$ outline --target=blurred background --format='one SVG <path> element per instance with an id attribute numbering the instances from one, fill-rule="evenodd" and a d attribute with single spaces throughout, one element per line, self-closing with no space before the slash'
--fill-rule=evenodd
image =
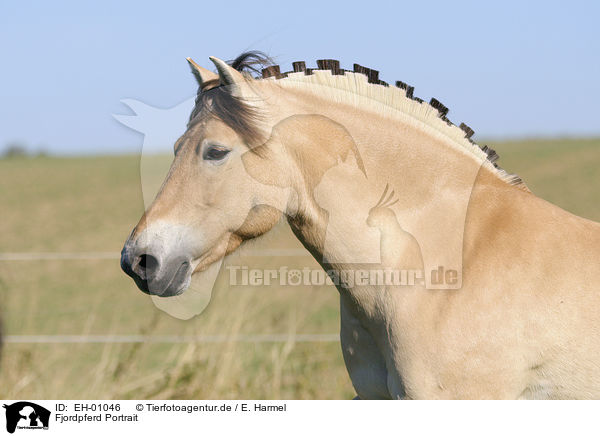
<path id="1" fill-rule="evenodd" d="M 122 100 L 144 102 L 142 107 L 159 109 L 152 144 L 167 152 L 186 126 L 188 101 L 197 89 L 184 57 L 189 56 L 209 68 L 208 55 L 230 60 L 244 50 L 261 49 L 287 70 L 293 61 L 337 58 L 346 69 L 356 62 L 378 70 L 383 81 L 401 80 L 415 86 L 415 95 L 427 100 L 434 96 L 450 108 L 449 118 L 457 124 L 464 121 L 476 131 L 475 140 L 499 150 L 501 167 L 520 175 L 534 193 L 577 214 L 600 222 L 600 126 L 597 107 L 600 96 L 600 58 L 599 3 L 591 1 L 553 2 L 381 2 L 354 6 L 345 2 L 231 2 L 224 4 L 174 1 L 160 5 L 143 2 L 1 2 L 0 7 L 0 43 L 3 67 L 0 71 L 0 309 L 5 340 L 0 365 L 0 398 L 352 398 L 354 394 L 341 357 L 337 290 L 328 286 L 260 287 L 228 286 L 228 270 L 222 269 L 209 309 L 191 321 L 179 321 L 158 310 L 119 269 L 119 250 L 144 210 L 139 162 L 145 136 L 119 123 L 112 114 L 135 114 Z M 275 232 L 226 262 L 260 268 L 317 266 L 282 225 Z M 277 249 L 286 256 L 264 255 Z"/>

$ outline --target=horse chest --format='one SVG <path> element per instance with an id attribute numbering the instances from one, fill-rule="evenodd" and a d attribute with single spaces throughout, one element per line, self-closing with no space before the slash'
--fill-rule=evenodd
<path id="1" fill-rule="evenodd" d="M 381 399 L 400 398 L 404 396 L 402 386 L 394 371 L 389 372 L 386 363 L 386 359 L 370 333 L 350 310 L 342 295 L 341 302 L 341 341 L 343 357 L 352 382 L 359 398 L 366 399 Z"/>

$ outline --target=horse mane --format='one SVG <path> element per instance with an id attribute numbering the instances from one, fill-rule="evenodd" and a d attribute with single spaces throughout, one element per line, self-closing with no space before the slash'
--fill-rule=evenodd
<path id="1" fill-rule="evenodd" d="M 395 87 L 379 79 L 379 71 L 355 64 L 352 71 L 341 69 L 339 61 L 332 59 L 317 60 L 317 68 L 307 68 L 304 61 L 292 62 L 293 71 L 281 72 L 279 65 L 274 64 L 270 57 L 259 51 L 247 51 L 227 63 L 251 80 L 280 80 L 293 86 L 306 88 L 306 85 L 324 85 L 334 89 L 350 91 L 369 97 L 383 106 L 386 112 L 391 108 L 399 111 L 421 122 L 438 134 L 445 137 L 473 155 L 482 159 L 486 165 L 508 183 L 528 190 L 521 178 L 502 169 L 497 163 L 499 156 L 496 151 L 486 145 L 481 146 L 473 141 L 474 130 L 464 123 L 457 126 L 446 117 L 450 109 L 433 97 L 428 103 L 414 95 L 414 88 L 401 81 L 395 81 Z M 214 83 L 199 89 L 195 107 L 190 117 L 190 124 L 201 110 L 205 108 L 242 135 L 250 144 L 259 142 L 260 135 L 255 123 L 260 117 L 256 110 L 241 99 L 234 96 L 218 83 Z"/>

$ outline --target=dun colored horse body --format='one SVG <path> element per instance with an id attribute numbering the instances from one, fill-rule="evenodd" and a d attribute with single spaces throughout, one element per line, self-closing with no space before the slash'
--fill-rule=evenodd
<path id="1" fill-rule="evenodd" d="M 456 127 L 446 119 L 447 109 L 435 98 L 428 104 L 413 96 L 413 89 L 400 81 L 395 88 L 379 80 L 377 72 L 355 64 L 354 72 L 341 70 L 336 60 L 318 61 L 319 69 L 308 70 L 303 62 L 294 63 L 294 72 L 282 73 L 275 65 L 262 70 L 262 80 L 245 73 L 255 57 L 245 53 L 230 64 L 212 57 L 218 75 L 189 61 L 201 88 L 186 132 L 175 144 L 175 159 L 161 190 L 128 239 L 122 252 L 122 266 L 144 292 L 165 297 L 181 294 L 189 285 L 192 274 L 197 276 L 245 242 L 268 232 L 283 215 L 300 241 L 326 269 L 349 273 L 359 271 L 372 279 L 340 284 L 341 344 L 346 365 L 359 398 L 453 399 L 459 398 L 600 398 L 600 225 L 572 215 L 533 195 L 517 177 L 508 175 L 493 162 L 498 158 L 490 148 L 480 148 L 469 139 L 474 132 L 466 126 Z M 420 271 L 415 280 L 400 284 L 379 281 L 389 271 Z"/>

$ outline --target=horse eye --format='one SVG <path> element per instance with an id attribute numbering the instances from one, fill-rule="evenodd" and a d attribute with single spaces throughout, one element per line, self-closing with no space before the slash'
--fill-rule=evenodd
<path id="1" fill-rule="evenodd" d="M 204 160 L 208 160 L 217 161 L 224 159 L 230 151 L 231 150 L 221 147 L 213 146 L 209 146 L 205 151 L 203 157 Z"/>

